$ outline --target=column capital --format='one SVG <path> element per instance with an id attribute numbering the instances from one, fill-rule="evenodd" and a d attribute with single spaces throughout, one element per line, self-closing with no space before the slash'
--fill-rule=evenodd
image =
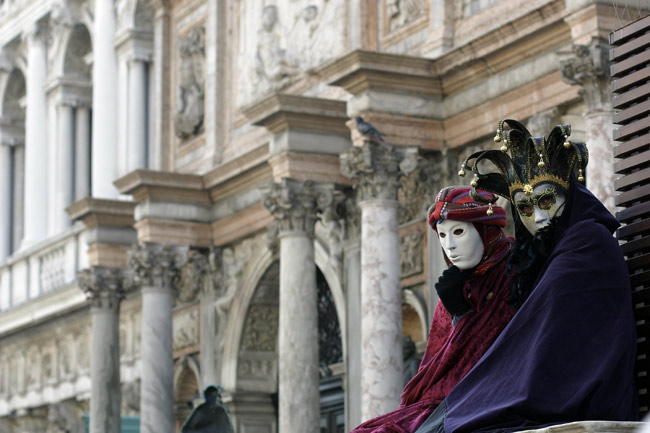
<path id="1" fill-rule="evenodd" d="M 43 43 L 46 43 L 49 36 L 49 26 L 47 20 L 41 20 L 30 23 L 23 31 L 23 38 L 30 44 L 34 41 L 39 41 Z"/>
<path id="2" fill-rule="evenodd" d="M 402 148 L 398 150 L 394 146 L 369 140 L 365 140 L 362 146 L 354 147 L 340 156 L 342 174 L 355 181 L 358 192 L 358 200 L 362 202 L 373 199 L 388 200 L 397 200 L 397 190 L 399 186 L 399 179 L 400 173 L 409 174 L 417 167 L 417 148 Z"/>
<path id="3" fill-rule="evenodd" d="M 187 254 L 188 248 L 179 246 L 149 243 L 145 244 L 138 244 L 132 247 L 127 253 L 127 262 L 130 268 L 135 274 L 135 282 L 143 287 L 154 287 L 160 289 L 174 290 L 178 285 L 180 274 L 180 269 L 187 260 Z"/>
<path id="4" fill-rule="evenodd" d="M 317 218 L 318 208 L 317 199 L 319 194 L 327 194 L 326 189 L 317 188 L 313 181 L 298 181 L 293 179 L 285 178 L 279 183 L 272 183 L 265 188 L 263 203 L 264 207 L 272 214 L 275 221 L 275 227 L 279 232 L 300 231 L 305 232 L 308 236 L 313 237 L 314 233 L 314 225 Z"/>
<path id="5" fill-rule="evenodd" d="M 579 92 L 587 108 L 587 113 L 605 110 L 611 110 L 611 93 L 608 54 L 608 44 L 604 40 L 594 37 L 590 43 L 586 45 L 574 44 L 571 52 L 559 53 L 560 60 L 559 69 L 562 80 L 568 84 L 581 86 Z"/>
<path id="6" fill-rule="evenodd" d="M 92 306 L 107 309 L 117 309 L 119 304 L 126 294 L 133 286 L 133 279 L 128 270 L 119 268 L 101 267 L 93 267 L 79 271 L 77 278 L 80 289 L 83 290 Z"/>

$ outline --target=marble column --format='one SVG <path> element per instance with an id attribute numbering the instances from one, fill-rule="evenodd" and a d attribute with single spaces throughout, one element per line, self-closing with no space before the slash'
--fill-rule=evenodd
<path id="1" fill-rule="evenodd" d="M 46 123 L 47 100 L 44 89 L 47 76 L 47 52 L 45 31 L 37 24 L 27 36 L 27 57 L 26 92 L 25 133 L 25 196 L 30 198 L 24 201 L 24 235 L 21 248 L 25 248 L 44 239 L 47 235 L 48 207 L 47 181 L 48 177 L 48 140 Z"/>
<path id="2" fill-rule="evenodd" d="M 121 429 L 121 419 L 120 408 L 121 402 L 119 344 L 119 306 L 127 288 L 128 283 L 123 270 L 115 268 L 95 267 L 78 272 L 78 284 L 85 293 L 91 304 L 91 330 L 92 334 L 91 361 L 90 433 L 119 433 Z"/>
<path id="3" fill-rule="evenodd" d="M 274 184 L 265 197 L 264 205 L 273 214 L 278 230 L 280 241 L 280 307 L 278 352 L 279 356 L 279 431 L 285 433 L 301 433 L 311 431 L 319 425 L 320 411 L 319 379 L 318 322 L 317 296 L 313 239 L 316 216 L 316 192 L 312 183 L 285 179 L 280 183 Z"/>
<path id="4" fill-rule="evenodd" d="M 56 177 L 57 179 L 55 193 L 53 197 L 57 211 L 54 230 L 55 233 L 61 231 L 70 225 L 70 220 L 65 210 L 66 207 L 73 203 L 74 199 L 74 161 L 75 157 L 74 140 L 74 110 L 73 106 L 62 102 L 58 107 L 57 120 L 58 132 L 57 140 Z"/>
<path id="5" fill-rule="evenodd" d="M 135 273 L 141 285 L 142 299 L 141 362 L 142 366 L 140 408 L 140 432 L 145 433 L 174 433 L 173 364 L 172 303 L 174 289 L 178 281 L 180 265 L 187 255 L 184 249 L 167 245 L 149 244 L 136 246 L 128 252 L 128 264 Z"/>
<path id="6" fill-rule="evenodd" d="M 74 191 L 75 195 L 74 200 L 75 202 L 83 198 L 90 196 L 90 112 L 89 107 L 82 105 L 76 106 L 75 115 L 75 180 Z"/>
<path id="7" fill-rule="evenodd" d="M 560 60 L 560 73 L 563 80 L 569 84 L 581 86 L 579 92 L 586 106 L 586 111 L 584 115 L 586 122 L 586 134 L 585 139 L 589 152 L 589 162 L 586 172 L 587 187 L 612 213 L 616 212 L 615 200 L 614 173 L 613 110 L 612 111 L 608 53 L 609 48 L 606 41 L 595 38 L 587 45 L 574 45 L 571 54 L 562 54 Z"/>
<path id="8" fill-rule="evenodd" d="M 7 145 L 2 142 L 2 136 L 0 135 L 0 202 L 5 204 L 0 211 L 0 227 L 2 231 L 0 233 L 0 260 L 6 258 L 11 254 L 11 245 L 13 225 L 12 224 L 12 214 L 13 210 L 12 191 L 13 186 L 12 175 L 12 151 L 11 146 Z"/>
<path id="9" fill-rule="evenodd" d="M 389 145 L 367 141 L 363 145 L 341 155 L 341 172 L 356 181 L 359 205 L 361 209 L 361 410 L 361 416 L 364 421 L 396 409 L 403 386 L 402 365 L 402 327 L 397 193 L 400 165 L 408 166 L 413 164 Z"/>
<path id="10" fill-rule="evenodd" d="M 95 7 L 93 49 L 93 92 L 92 97 L 93 105 L 92 128 L 92 196 L 102 198 L 117 198 L 117 192 L 112 183 L 117 177 L 117 91 L 117 72 L 116 55 L 113 43 L 115 36 L 115 16 L 113 0 L 95 0 Z"/>
<path id="11" fill-rule="evenodd" d="M 156 170 L 167 170 L 170 152 L 169 145 L 171 141 L 170 127 L 172 102 L 170 100 L 171 89 L 170 91 L 171 51 L 167 47 L 171 45 L 170 36 L 170 14 L 165 2 L 159 2 L 160 6 L 156 10 L 154 20 L 154 41 L 153 78 L 152 113 L 153 123 L 150 155 L 150 168 Z"/>
<path id="12" fill-rule="evenodd" d="M 145 60 L 136 58 L 129 62 L 129 97 L 128 110 L 129 110 L 128 123 L 127 167 L 129 172 L 138 169 L 147 167 L 147 150 L 148 144 L 147 133 L 148 129 L 147 104 L 147 65 Z"/>

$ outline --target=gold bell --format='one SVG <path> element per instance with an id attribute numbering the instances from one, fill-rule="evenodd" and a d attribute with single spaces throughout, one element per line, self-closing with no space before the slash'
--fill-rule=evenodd
<path id="1" fill-rule="evenodd" d="M 579 169 L 579 174 L 577 180 L 582 183 L 584 183 L 585 179 L 583 175 L 583 170 L 581 169 Z"/>
<path id="2" fill-rule="evenodd" d="M 464 177 L 466 173 L 465 172 L 464 170 L 465 166 L 463 163 L 461 166 L 461 168 L 458 172 L 458 174 L 460 177 Z"/>
<path id="3" fill-rule="evenodd" d="M 494 214 L 493 208 L 492 207 L 492 203 L 489 203 L 489 206 L 487 211 L 486 212 L 487 215 L 490 216 Z"/>
<path id="4" fill-rule="evenodd" d="M 471 186 L 475 188 L 477 186 L 478 176 L 475 175 L 473 179 L 470 184 Z"/>
<path id="5" fill-rule="evenodd" d="M 568 137 L 566 134 L 565 137 L 564 135 L 565 140 L 563 144 L 564 147 L 568 149 L 569 148 L 571 147 L 571 143 L 569 142 Z"/>
<path id="6" fill-rule="evenodd" d="M 537 165 L 539 166 L 537 167 L 544 167 L 545 165 L 544 160 L 543 162 L 543 157 L 542 153 L 540 153 L 539 158 L 540 160 Z"/>
<path id="7" fill-rule="evenodd" d="M 506 152 L 508 151 L 508 147 L 504 144 L 505 145 L 502 145 L 500 149 L 502 152 Z"/>
<path id="8" fill-rule="evenodd" d="M 500 142 L 501 140 L 500 130 L 498 129 L 497 128 L 496 134 L 493 140 L 494 140 L 495 144 L 496 143 Z"/>

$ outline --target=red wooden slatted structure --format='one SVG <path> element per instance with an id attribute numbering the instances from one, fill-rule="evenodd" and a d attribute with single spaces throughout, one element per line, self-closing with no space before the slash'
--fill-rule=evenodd
<path id="1" fill-rule="evenodd" d="M 616 174 L 623 175 L 615 182 L 616 190 L 620 192 L 615 203 L 624 208 L 616 214 L 622 225 L 617 234 L 627 261 L 632 283 L 638 334 L 637 377 L 641 414 L 648 412 L 648 369 L 650 362 L 648 358 L 648 337 L 650 333 L 650 15 L 618 30 L 610 34 L 610 53 L 614 116 L 614 123 L 618 125 L 613 138 L 619 142 L 615 149 L 615 157 L 620 158 L 615 165 Z"/>

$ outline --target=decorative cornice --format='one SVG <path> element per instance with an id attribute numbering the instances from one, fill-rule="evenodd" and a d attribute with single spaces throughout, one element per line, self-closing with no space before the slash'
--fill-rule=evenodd
<path id="1" fill-rule="evenodd" d="M 417 148 L 400 148 L 399 152 L 395 147 L 382 143 L 378 143 L 367 140 L 360 146 L 355 146 L 349 151 L 341 154 L 341 172 L 347 177 L 355 181 L 355 187 L 358 191 L 358 198 L 360 202 L 373 199 L 392 200 L 397 200 L 397 190 L 399 186 L 399 180 L 400 172 L 408 174 L 417 167 Z"/>
<path id="2" fill-rule="evenodd" d="M 133 278 L 131 273 L 127 270 L 118 268 L 96 267 L 79 271 L 77 277 L 79 287 L 83 291 L 93 307 L 105 309 L 111 309 L 118 310 L 120 302 L 125 296 L 128 291 L 133 288 Z"/>
<path id="3" fill-rule="evenodd" d="M 72 221 L 81 220 L 88 228 L 105 225 L 123 227 L 132 227 L 134 222 L 133 214 L 135 206 L 134 202 L 117 200 L 101 199 L 88 197 L 80 200 L 67 207 L 66 210 Z"/>
<path id="4" fill-rule="evenodd" d="M 143 287 L 152 287 L 158 289 L 174 290 L 178 285 L 180 269 L 186 261 L 188 248 L 170 245 L 154 244 L 150 243 L 145 245 L 139 244 L 133 246 L 127 253 L 127 260 L 129 267 L 135 274 L 134 279 L 137 284 Z"/>
<path id="5" fill-rule="evenodd" d="M 189 203 L 204 204 L 211 204 L 208 192 L 204 189 L 202 176 L 187 174 L 140 169 L 131 172 L 115 181 L 114 184 L 120 193 L 132 195 L 137 204 L 151 198 L 157 199 Z"/>

